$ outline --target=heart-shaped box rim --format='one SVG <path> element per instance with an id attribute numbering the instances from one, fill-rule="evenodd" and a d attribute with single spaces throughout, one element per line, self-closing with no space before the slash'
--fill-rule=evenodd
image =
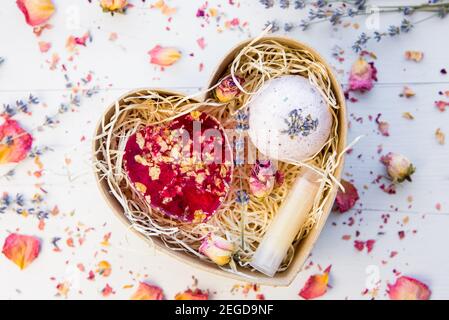
<path id="1" fill-rule="evenodd" d="M 330 191 L 331 195 L 323 208 L 323 215 L 306 237 L 300 241 L 296 248 L 296 253 L 291 264 L 287 270 L 278 273 L 272 278 L 258 272 L 253 272 L 249 269 L 239 268 L 239 273 L 232 273 L 224 270 L 212 263 L 208 263 L 186 253 L 175 251 L 165 246 L 158 237 L 153 237 L 151 241 L 138 231 L 133 229 L 134 233 L 156 247 L 160 251 L 182 262 L 203 270 L 222 276 L 236 280 L 274 286 L 288 286 L 296 277 L 301 270 L 325 224 L 332 208 L 337 191 L 337 185 Z M 272 36 L 266 36 L 258 39 L 255 43 L 263 41 L 272 40 L 288 46 L 308 50 L 327 70 L 340 108 L 338 113 L 339 119 L 339 138 L 338 153 L 344 152 L 347 142 L 347 124 L 345 98 L 341 87 L 327 62 L 312 48 L 291 38 Z M 163 94 L 189 96 L 183 93 L 171 90 L 156 88 L 141 88 L 127 92 L 109 106 L 104 112 L 96 127 L 93 143 L 93 161 L 97 160 L 98 140 L 94 138 L 101 134 L 102 124 L 105 120 L 109 121 L 115 110 L 116 103 L 131 95 L 141 91 L 153 91 Z M 114 196 L 110 194 L 110 190 L 105 180 L 103 180 L 95 170 L 94 174 L 101 194 L 113 212 L 125 226 L 130 227 L 131 223 L 124 215 L 122 207 Z M 213 73 L 209 83 L 208 88 L 212 87 L 223 77 L 225 72 L 237 53 L 254 40 L 248 39 L 237 45 L 228 52 Z M 196 98 L 189 97 L 190 101 L 199 102 L 212 97 L 212 91 Z M 339 181 L 344 165 L 344 154 L 334 175 Z"/>

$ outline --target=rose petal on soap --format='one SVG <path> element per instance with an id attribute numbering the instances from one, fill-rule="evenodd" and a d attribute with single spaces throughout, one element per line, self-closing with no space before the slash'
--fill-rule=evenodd
<path id="1" fill-rule="evenodd" d="M 400 276 L 393 285 L 389 284 L 387 285 L 388 287 L 387 292 L 391 300 L 427 300 L 430 298 L 431 292 L 427 285 L 413 278 L 405 276 Z"/>
<path id="2" fill-rule="evenodd" d="M 208 300 L 209 296 L 208 292 L 205 292 L 199 289 L 191 290 L 193 289 L 189 289 L 181 293 L 176 294 L 175 299 L 176 300 Z"/>
<path id="3" fill-rule="evenodd" d="M 341 214 L 351 209 L 355 204 L 359 197 L 357 190 L 353 184 L 347 181 L 342 179 L 341 183 L 345 190 L 343 192 L 340 188 L 338 190 L 334 206 L 334 210 L 338 210 Z"/>
<path id="4" fill-rule="evenodd" d="M 323 295 L 327 292 L 329 277 L 331 266 L 328 266 L 322 274 L 318 274 L 310 276 L 303 288 L 301 290 L 299 294 L 302 298 L 307 299 L 313 299 L 319 297 Z"/>
<path id="5" fill-rule="evenodd" d="M 43 24 L 48 21 L 55 11 L 54 3 L 50 0 L 17 0 L 16 3 L 19 8 L 25 16 L 26 22 L 31 26 L 37 26 Z"/>
<path id="6" fill-rule="evenodd" d="M 150 285 L 144 282 L 140 282 L 139 286 L 135 293 L 131 296 L 130 300 L 163 300 L 164 296 L 163 291 L 162 289 L 156 286 Z"/>
<path id="7" fill-rule="evenodd" d="M 163 47 L 159 45 L 157 45 L 147 53 L 150 55 L 150 63 L 158 65 L 163 67 L 172 65 L 176 62 L 181 58 L 181 52 L 174 48 L 167 47 Z"/>
<path id="8" fill-rule="evenodd" d="M 17 265 L 22 270 L 32 263 L 38 256 L 40 251 L 40 241 L 37 237 L 17 234 L 18 233 L 12 233 L 6 238 L 4 243 L 2 252 L 6 257 Z"/>
<path id="9" fill-rule="evenodd" d="M 17 121 L 6 118 L 2 124 L 0 124 L 0 164 L 13 163 L 17 163 L 25 159 L 32 145 L 32 136 L 23 129 L 22 129 Z M 3 120 L 0 118 L 0 122 Z"/>

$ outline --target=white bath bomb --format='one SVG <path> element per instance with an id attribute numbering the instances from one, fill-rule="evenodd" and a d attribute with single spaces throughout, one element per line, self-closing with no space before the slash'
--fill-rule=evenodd
<path id="1" fill-rule="evenodd" d="M 267 81 L 249 103 L 249 135 L 251 140 L 260 152 L 273 159 L 288 162 L 292 160 L 301 161 L 312 156 L 322 148 L 329 136 L 332 125 L 332 116 L 328 106 L 323 97 L 316 87 L 310 84 L 309 80 L 301 76 L 293 75 L 287 75 Z"/>

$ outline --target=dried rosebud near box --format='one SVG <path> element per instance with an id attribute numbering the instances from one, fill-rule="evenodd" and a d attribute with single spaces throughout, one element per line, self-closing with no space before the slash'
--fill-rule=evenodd
<path id="1" fill-rule="evenodd" d="M 194 267 L 239 280 L 272 285 L 287 285 L 292 282 L 308 257 L 324 225 L 333 205 L 343 166 L 347 126 L 344 95 L 331 69 L 318 53 L 311 48 L 294 40 L 280 37 L 264 37 L 246 41 L 230 51 L 212 76 L 207 92 L 199 99 L 188 98 L 181 94 L 166 90 L 142 89 L 128 92 L 107 108 L 96 130 L 93 149 L 97 180 L 100 191 L 119 219 L 161 251 Z M 283 76 L 296 78 L 292 82 L 314 87 L 311 91 L 322 96 L 315 108 L 328 108 L 332 123 L 299 103 L 289 112 L 290 118 L 284 120 L 276 119 L 279 131 L 289 133 L 284 139 L 288 146 L 283 153 L 289 156 L 293 138 L 305 146 L 320 128 L 331 133 L 320 138 L 318 151 L 303 150 L 292 154 L 308 155 L 303 163 L 288 162 L 288 157 L 277 161 L 276 157 L 254 161 L 249 154 L 262 145 L 252 143 L 254 128 L 250 128 L 251 121 L 246 107 L 258 90 L 271 80 Z M 251 266 L 255 253 L 275 218 L 288 201 L 289 216 L 294 215 L 295 207 L 302 208 L 304 216 L 295 230 L 287 254 L 279 255 L 282 260 L 272 276 L 257 271 Z M 296 182 L 304 175 L 312 178 L 317 195 L 309 195 L 309 205 L 305 205 L 302 198 L 287 198 L 288 194 L 306 190 L 307 184 Z M 175 132 L 187 131 L 189 138 L 181 142 L 175 138 Z M 206 137 L 206 129 L 212 129 L 219 133 L 215 138 Z M 205 153 L 195 153 L 193 146 L 195 140 L 202 150 L 210 150 Z M 196 121 L 203 128 L 195 135 L 193 130 Z M 271 249 L 276 250 L 276 244 L 271 242 Z M 218 153 L 221 161 L 213 161 Z M 307 174 L 306 169 L 315 171 Z"/>

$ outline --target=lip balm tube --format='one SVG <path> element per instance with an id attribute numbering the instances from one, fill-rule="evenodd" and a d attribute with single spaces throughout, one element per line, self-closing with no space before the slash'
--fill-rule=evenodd
<path id="1" fill-rule="evenodd" d="M 310 169 L 304 167 L 302 172 L 296 179 L 290 192 L 287 196 L 264 236 L 255 253 L 250 264 L 255 269 L 271 277 L 273 277 L 285 257 L 290 246 L 305 222 L 312 207 L 320 185 L 319 180 L 319 175 Z"/>

